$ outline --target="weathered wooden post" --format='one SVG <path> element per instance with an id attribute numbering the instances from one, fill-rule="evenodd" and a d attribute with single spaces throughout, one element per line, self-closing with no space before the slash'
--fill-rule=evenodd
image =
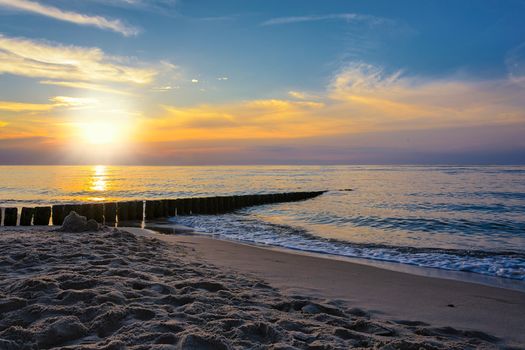
<path id="1" fill-rule="evenodd" d="M 127 216 L 128 220 L 137 220 L 136 214 L 136 210 L 137 202 L 135 201 L 129 201 L 128 204 L 127 212 Z"/>
<path id="2" fill-rule="evenodd" d="M 223 198 L 223 212 L 225 213 L 230 211 L 231 209 L 231 196 L 226 196 L 224 197 Z"/>
<path id="3" fill-rule="evenodd" d="M 217 214 L 219 209 L 219 198 L 216 196 L 210 198 L 210 214 Z"/>
<path id="4" fill-rule="evenodd" d="M 5 208 L 4 213 L 4 226 L 16 226 L 17 222 L 17 208 Z"/>
<path id="5" fill-rule="evenodd" d="M 71 211 L 76 211 L 76 206 L 74 205 L 68 204 L 63 206 L 63 215 L 64 219 L 67 215 L 69 215 Z M 63 220 L 62 218 L 62 222 L 59 224 L 62 224 Z"/>
<path id="6" fill-rule="evenodd" d="M 170 217 L 172 217 L 176 215 L 176 200 L 172 199 L 168 199 L 170 200 L 166 200 L 167 210 L 167 215 Z"/>
<path id="7" fill-rule="evenodd" d="M 161 200 L 155 200 L 154 202 L 153 200 L 154 210 L 154 218 L 159 218 L 163 217 L 163 204 Z"/>
<path id="8" fill-rule="evenodd" d="M 240 198 L 242 198 L 242 207 L 244 208 L 249 206 L 252 205 L 251 198 L 252 197 L 248 195 L 244 195 Z"/>
<path id="9" fill-rule="evenodd" d="M 208 214 L 212 213 L 213 209 L 213 204 L 212 197 L 203 197 L 201 200 L 202 206 L 202 210 L 203 214 Z"/>
<path id="10" fill-rule="evenodd" d="M 144 201 L 138 201 L 137 204 L 136 209 L 136 213 L 135 215 L 138 220 L 142 221 L 144 218 Z"/>
<path id="11" fill-rule="evenodd" d="M 123 222 L 128 220 L 128 203 L 126 202 L 118 202 L 117 205 L 117 212 L 118 222 Z"/>
<path id="12" fill-rule="evenodd" d="M 92 204 L 92 218 L 99 223 L 101 223 L 101 225 L 104 221 L 104 204 L 102 203 L 95 203 L 97 204 Z"/>
<path id="13" fill-rule="evenodd" d="M 76 205 L 72 205 L 73 210 L 78 214 L 82 216 L 85 216 L 83 212 L 83 208 L 81 204 L 74 204 Z"/>
<path id="14" fill-rule="evenodd" d="M 222 212 L 225 213 L 229 212 L 231 207 L 231 196 L 224 196 L 222 200 L 223 202 L 223 208 Z"/>
<path id="15" fill-rule="evenodd" d="M 116 221 L 117 210 L 117 206 L 116 203 L 112 202 L 113 203 L 105 203 L 104 206 L 104 214 L 105 224 L 107 225 L 111 225 L 115 223 Z"/>
<path id="16" fill-rule="evenodd" d="M 94 215 L 93 209 L 93 205 L 91 204 L 82 204 L 81 207 L 81 214 L 79 215 L 85 216 L 89 221 L 89 219 L 93 219 Z"/>
<path id="17" fill-rule="evenodd" d="M 30 226 L 32 221 L 34 210 L 34 208 L 31 208 L 23 207 L 21 211 L 20 221 L 20 225 L 23 226 Z"/>
<path id="18" fill-rule="evenodd" d="M 164 199 L 162 200 L 161 201 L 162 213 L 162 217 L 168 217 L 170 216 L 169 212 L 170 210 L 169 204 L 169 200 L 165 199 Z"/>
<path id="19" fill-rule="evenodd" d="M 173 211 L 173 215 L 176 216 L 180 215 L 180 200 L 178 199 L 173 199 L 172 201 Z"/>
<path id="20" fill-rule="evenodd" d="M 182 201 L 182 206 L 183 214 L 185 215 L 189 215 L 191 210 L 191 204 L 189 199 L 187 198 L 183 198 Z"/>
<path id="21" fill-rule="evenodd" d="M 36 207 L 35 209 L 33 223 L 35 225 L 45 225 L 45 226 L 49 225 L 51 216 L 51 207 L 47 206 L 48 207 Z"/>
<path id="22" fill-rule="evenodd" d="M 146 202 L 145 200 L 145 219 L 147 220 L 151 220 L 155 218 L 155 202 L 151 200 L 147 200 Z"/>
<path id="23" fill-rule="evenodd" d="M 52 208 L 52 221 L 53 225 L 62 225 L 64 218 L 64 210 L 65 210 L 63 205 L 53 205 Z"/>

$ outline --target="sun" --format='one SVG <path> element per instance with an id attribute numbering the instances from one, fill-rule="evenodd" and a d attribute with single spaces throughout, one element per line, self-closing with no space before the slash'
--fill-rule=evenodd
<path id="1" fill-rule="evenodd" d="M 106 122 L 92 122 L 90 123 L 83 123 L 80 127 L 81 131 L 81 135 L 85 142 L 94 145 L 104 145 L 120 143 L 119 142 L 121 138 L 121 133 L 117 124 L 114 124 Z"/>

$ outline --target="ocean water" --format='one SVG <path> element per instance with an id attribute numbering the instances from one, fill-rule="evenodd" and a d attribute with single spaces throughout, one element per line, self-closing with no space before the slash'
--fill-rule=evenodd
<path id="1" fill-rule="evenodd" d="M 198 232 L 226 239 L 346 257 L 353 257 L 448 270 L 465 271 L 496 277 L 525 281 L 525 167 L 457 166 L 278 166 L 204 167 L 34 166 L 2 166 L 0 170 L 0 206 L 40 205 L 84 201 L 105 201 L 164 198 L 312 190 L 329 190 L 325 195 L 307 201 L 266 205 L 248 208 L 224 215 L 200 215 L 170 218 L 169 222 L 193 227 Z"/>

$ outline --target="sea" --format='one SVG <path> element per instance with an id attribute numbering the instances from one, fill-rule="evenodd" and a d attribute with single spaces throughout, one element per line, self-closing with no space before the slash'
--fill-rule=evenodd
<path id="1" fill-rule="evenodd" d="M 170 217 L 163 225 L 187 226 L 199 234 L 251 244 L 323 255 L 327 257 L 356 259 L 373 263 L 384 263 L 401 267 L 414 267 L 428 271 L 462 272 L 495 280 L 525 283 L 525 166 L 249 166 L 99 166 L 0 166 L 0 207 L 14 207 L 83 202 L 102 202 L 135 199 L 139 200 L 220 195 L 233 195 L 297 191 L 328 190 L 325 194 L 313 199 L 297 202 L 261 205 L 222 215 L 199 215 Z"/>

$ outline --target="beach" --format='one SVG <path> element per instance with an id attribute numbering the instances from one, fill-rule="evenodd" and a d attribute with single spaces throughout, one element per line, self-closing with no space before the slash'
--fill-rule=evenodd
<path id="1" fill-rule="evenodd" d="M 525 312 L 525 299 L 521 292 L 455 281 L 417 276 L 346 262 L 259 248 L 196 236 L 170 236 L 129 229 L 134 233 L 107 228 L 99 232 L 70 233 L 53 231 L 52 227 L 36 227 L 29 228 L 2 228 L 0 236 L 0 348 L 5 349 L 244 349 L 335 349 L 352 347 L 382 349 L 473 349 L 522 348 L 525 344 L 524 336 L 520 332 Z"/>

